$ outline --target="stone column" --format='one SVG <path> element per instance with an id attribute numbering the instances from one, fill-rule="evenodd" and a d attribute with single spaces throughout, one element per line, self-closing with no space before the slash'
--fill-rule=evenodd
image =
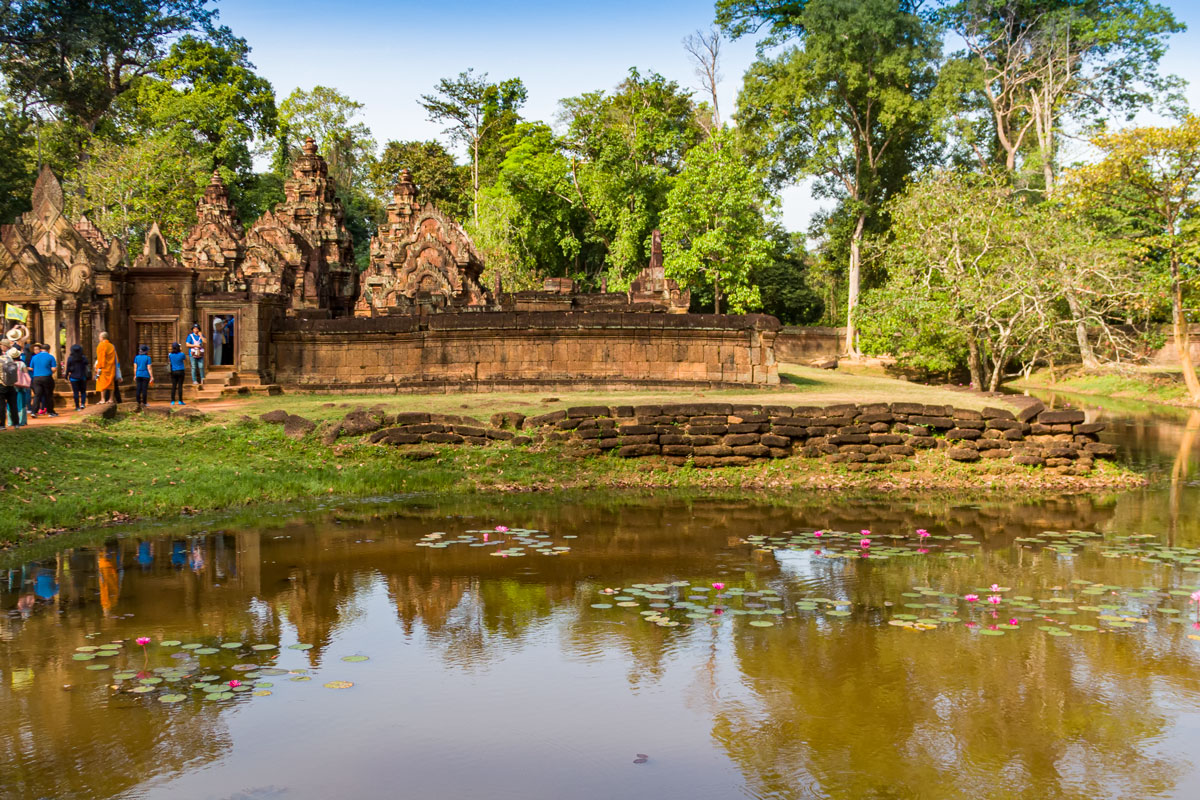
<path id="1" fill-rule="evenodd" d="M 81 343 L 78 305 L 76 297 L 72 297 L 63 299 L 63 312 L 65 317 L 66 329 L 66 347 L 69 354 L 72 345 Z"/>
<path id="2" fill-rule="evenodd" d="M 58 301 L 46 301 L 39 304 L 42 320 L 42 330 L 37 340 L 50 346 L 52 352 L 58 359 L 58 329 L 60 317 L 58 307 Z"/>

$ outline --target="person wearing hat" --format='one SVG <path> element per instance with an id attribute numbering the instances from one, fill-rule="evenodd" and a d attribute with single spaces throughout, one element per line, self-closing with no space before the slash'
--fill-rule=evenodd
<path id="1" fill-rule="evenodd" d="M 20 421 L 17 395 L 19 377 L 25 365 L 20 360 L 20 351 L 10 346 L 0 351 L 0 429 L 6 428 L 6 417 L 10 419 L 14 429 L 19 427 Z M 6 340 L 3 344 L 8 345 Z"/>
<path id="2" fill-rule="evenodd" d="M 141 344 L 138 354 L 134 359 L 135 368 L 136 402 L 139 410 L 148 404 L 148 388 L 153 382 L 152 367 L 152 361 L 147 344 Z"/>
<path id="3" fill-rule="evenodd" d="M 193 385 L 199 389 L 203 389 L 204 373 L 205 338 L 198 323 L 193 323 L 191 332 L 186 339 L 191 367 Z"/>

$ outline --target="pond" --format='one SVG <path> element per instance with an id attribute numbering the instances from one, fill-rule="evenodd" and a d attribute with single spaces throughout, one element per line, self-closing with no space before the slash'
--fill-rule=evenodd
<path id="1" fill-rule="evenodd" d="M 564 499 L 516 496 L 450 505 L 402 504 L 383 514 L 328 509 L 246 525 L 172 526 L 75 547 L 0 568 L 0 798 L 202 798 L 250 800 L 341 797 L 520 798 L 1136 798 L 1200 796 L 1200 630 L 1191 594 L 1200 588 L 1200 485 L 1196 483 L 1198 418 L 1099 408 L 1130 459 L 1162 478 L 1152 489 L 1121 494 L 1029 500 L 1021 498 L 813 496 L 740 502 L 612 495 Z"/>

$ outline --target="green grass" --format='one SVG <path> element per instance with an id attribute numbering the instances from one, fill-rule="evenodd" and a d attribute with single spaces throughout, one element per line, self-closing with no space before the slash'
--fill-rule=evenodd
<path id="1" fill-rule="evenodd" d="M 342 439 L 334 446 L 323 445 L 317 432 L 297 441 L 284 435 L 282 426 L 263 423 L 243 412 L 272 406 L 329 418 L 346 411 L 326 407 L 320 397 L 280 396 L 220 412 L 203 421 L 139 415 L 99 424 L 36 426 L 1 434 L 0 492 L 6 512 L 0 516 L 0 545 L 31 541 L 48 534 L 146 518 L 168 522 L 196 513 L 294 504 L 298 510 L 350 498 L 393 500 L 410 494 L 436 498 L 463 497 L 477 493 L 617 489 L 774 494 L 821 491 L 993 488 L 1011 491 L 1078 490 L 1130 484 L 1140 479 L 1111 465 L 1100 466 L 1091 478 L 1070 478 L 997 463 L 958 464 L 937 453 L 922 453 L 910 464 L 897 464 L 882 472 L 855 472 L 817 460 L 797 458 L 715 470 L 668 466 L 665 462 L 584 455 L 576 445 L 551 444 L 522 447 L 500 442 L 488 447 L 421 447 L 437 456 L 419 462 L 405 457 L 405 449 L 367 444 L 362 439 Z M 420 398 L 387 396 L 386 400 L 413 409 Z"/>
<path id="2" fill-rule="evenodd" d="M 1193 406 L 1182 380 L 1182 375 L 1175 371 L 1130 368 L 1101 372 L 1076 372 L 1055 378 L 1046 369 L 1033 374 L 1028 381 L 1016 381 L 1009 385 L 1017 388 L 1029 388 L 1068 392 L 1079 394 L 1180 406 Z"/>

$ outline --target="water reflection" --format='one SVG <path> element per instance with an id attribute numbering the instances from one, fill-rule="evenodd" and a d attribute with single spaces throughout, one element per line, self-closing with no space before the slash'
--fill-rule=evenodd
<path id="1" fill-rule="evenodd" d="M 491 518 L 464 518 L 441 506 L 356 522 L 320 515 L 269 527 L 124 538 L 72 549 L 0 572 L 0 797 L 327 798 L 355 793 L 374 796 L 505 797 L 1023 798 L 1190 797 L 1200 792 L 1200 768 L 1187 750 L 1200 723 L 1200 646 L 1191 627 L 1156 616 L 1142 628 L 1057 639 L 1025 628 L 1001 639 L 970 635 L 960 627 L 915 633 L 883 624 L 904 592 L 923 585 L 958 594 L 998 581 L 1033 596 L 1062 590 L 1077 578 L 1126 587 L 1193 587 L 1200 578 L 1178 566 L 1102 556 L 1097 546 L 1068 555 L 1017 541 L 1051 529 L 1152 534 L 1172 546 L 1200 548 L 1200 492 L 1193 484 L 1200 415 L 1160 424 L 1151 446 L 1167 480 L 1146 492 L 1046 499 L 806 496 L 779 504 L 604 498 L 558 506 L 498 503 Z M 193 700 L 171 707 L 110 689 L 110 677 L 71 659 L 76 647 L 139 636 L 209 643 L 233 641 L 273 643 L 272 664 L 311 672 L 312 682 L 278 680 L 270 697 L 241 697 L 227 704 Z M 735 619 L 664 630 L 627 609 L 593 609 L 600 588 L 679 580 L 773 589 L 787 598 L 822 596 L 849 600 L 855 613 L 845 620 L 791 613 L 774 628 L 751 628 Z M 775 554 L 742 543 L 749 536 L 815 528 L 857 530 L 865 526 L 881 536 L 924 528 L 935 534 L 970 534 L 983 543 L 970 558 L 931 557 L 883 562 L 815 559 L 805 553 Z M 418 548 L 417 539 L 435 530 L 452 534 L 504 522 L 573 536 L 567 555 L 497 559 L 484 547 Z M 233 664 L 234 654 L 179 658 L 151 648 L 156 665 Z M 327 679 L 356 682 L 344 693 L 321 688 Z M 341 658 L 360 652 L 371 661 L 347 665 Z M 644 766 L 630 763 L 638 751 L 651 755 Z"/>

